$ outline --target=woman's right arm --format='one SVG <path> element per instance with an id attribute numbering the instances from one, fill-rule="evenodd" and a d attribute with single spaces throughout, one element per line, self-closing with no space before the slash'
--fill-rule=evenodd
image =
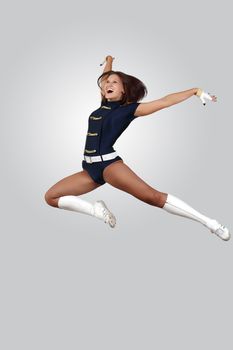
<path id="1" fill-rule="evenodd" d="M 112 63 L 114 59 L 115 58 L 109 55 L 107 56 L 106 57 L 106 61 L 105 66 L 103 72 L 103 73 L 107 71 L 112 70 Z"/>
<path id="2" fill-rule="evenodd" d="M 106 59 L 105 66 L 103 72 L 104 73 L 108 71 L 112 70 L 112 64 L 114 57 L 113 57 L 109 55 L 105 57 L 107 58 Z M 101 90 L 104 90 L 105 85 L 107 77 L 105 76 L 101 78 L 100 81 Z M 102 93 L 101 94 L 102 96 Z"/>

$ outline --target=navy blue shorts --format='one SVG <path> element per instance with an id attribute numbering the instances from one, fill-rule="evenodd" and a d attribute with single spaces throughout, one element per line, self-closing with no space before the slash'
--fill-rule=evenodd
<path id="1" fill-rule="evenodd" d="M 122 160 L 123 159 L 119 156 L 118 156 L 113 159 L 107 160 L 106 160 L 98 162 L 88 163 L 84 160 L 82 162 L 82 168 L 87 171 L 91 178 L 97 183 L 102 185 L 106 182 L 105 181 L 103 177 L 103 172 L 106 167 L 112 163 L 118 160 Z"/>

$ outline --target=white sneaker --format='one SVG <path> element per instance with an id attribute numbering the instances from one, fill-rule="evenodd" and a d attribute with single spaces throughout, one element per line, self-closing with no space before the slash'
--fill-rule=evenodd
<path id="1" fill-rule="evenodd" d="M 116 223 L 116 219 L 114 215 L 109 210 L 104 202 L 105 201 L 99 200 L 94 203 L 94 216 L 100 219 L 104 220 L 104 222 L 109 224 L 111 228 L 115 227 Z"/>
<path id="2" fill-rule="evenodd" d="M 215 230 L 211 230 L 212 233 L 214 233 L 222 239 L 226 241 L 230 239 L 231 237 L 229 230 L 224 226 L 220 224 L 219 223 L 219 227 L 216 229 Z"/>

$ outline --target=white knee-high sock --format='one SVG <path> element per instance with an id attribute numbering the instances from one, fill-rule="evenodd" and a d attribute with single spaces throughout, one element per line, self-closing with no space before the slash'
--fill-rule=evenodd
<path id="1" fill-rule="evenodd" d="M 219 227 L 219 223 L 215 220 L 208 217 L 200 213 L 194 209 L 186 203 L 180 199 L 170 194 L 168 194 L 165 204 L 162 209 L 163 209 L 170 213 L 188 218 L 199 222 L 210 229 L 211 230 L 215 230 Z"/>
<path id="2" fill-rule="evenodd" d="M 94 205 L 91 203 L 82 199 L 77 196 L 71 195 L 66 195 L 68 196 L 63 196 L 59 198 L 58 203 L 58 207 L 62 209 L 79 212 L 82 213 L 92 216 L 94 216 Z"/>

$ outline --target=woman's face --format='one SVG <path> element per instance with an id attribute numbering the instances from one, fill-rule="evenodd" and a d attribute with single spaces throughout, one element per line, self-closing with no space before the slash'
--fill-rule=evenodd
<path id="1" fill-rule="evenodd" d="M 103 92 L 105 97 L 108 101 L 114 101 L 121 100 L 123 96 L 124 90 L 124 88 L 122 82 L 120 78 L 117 74 L 111 74 L 106 80 L 106 81 Z M 109 91 L 111 90 L 112 92 Z"/>

